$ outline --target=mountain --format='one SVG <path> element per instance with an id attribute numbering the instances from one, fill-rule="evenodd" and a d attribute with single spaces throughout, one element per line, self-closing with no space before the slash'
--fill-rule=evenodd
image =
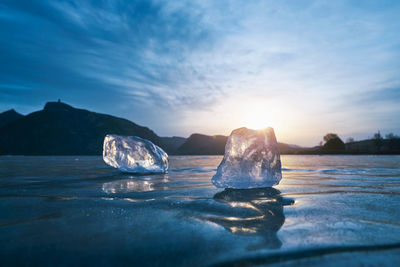
<path id="1" fill-rule="evenodd" d="M 278 146 L 280 151 L 280 154 L 298 154 L 301 152 L 299 151 L 309 150 L 309 148 L 307 148 L 291 144 L 282 143 L 278 142 Z"/>
<path id="2" fill-rule="evenodd" d="M 328 140 L 321 148 L 321 152 L 325 154 L 338 154 L 345 153 L 345 148 L 346 148 L 344 143 L 338 136 Z"/>
<path id="3" fill-rule="evenodd" d="M 336 134 L 332 134 L 335 135 L 329 139 L 321 146 L 317 146 L 309 148 L 303 149 L 298 150 L 298 154 L 316 155 L 335 154 L 352 154 L 351 152 L 347 151 L 346 146 L 347 146 Z"/>
<path id="4" fill-rule="evenodd" d="M 23 114 L 18 113 L 13 109 L 6 111 L 2 113 L 0 113 L 0 128 L 5 125 L 11 122 L 19 119 L 25 116 L 21 115 Z"/>
<path id="5" fill-rule="evenodd" d="M 133 135 L 147 139 L 163 148 L 168 154 L 193 155 L 223 155 L 228 136 L 219 135 L 211 136 L 200 134 L 192 134 L 189 138 L 177 137 L 160 137 L 148 128 L 136 124 L 128 120 L 104 114 L 97 113 L 82 109 L 78 109 L 59 101 L 46 103 L 44 109 L 24 116 L 12 110 L 0 114 L 0 155 L 8 154 L 13 155 L 101 155 L 104 138 L 106 134 Z M 278 142 L 282 154 L 292 154 L 303 148 Z"/>
<path id="6" fill-rule="evenodd" d="M 400 138 L 396 138 L 386 139 L 374 139 L 358 141 L 351 142 L 345 144 L 346 148 L 346 152 L 350 154 L 400 154 Z"/>
<path id="7" fill-rule="evenodd" d="M 224 155 L 225 147 L 228 137 L 229 136 L 217 135 L 211 136 L 199 134 L 192 134 L 181 147 L 178 147 L 177 154 L 186 155 Z M 281 154 L 296 154 L 300 151 L 307 149 L 299 146 L 282 143 L 278 143 Z"/>
<path id="8" fill-rule="evenodd" d="M 181 155 L 224 155 L 225 146 L 227 141 L 228 136 L 217 135 L 211 136 L 195 133 L 197 134 L 193 134 L 178 148 L 177 153 Z"/>
<path id="9" fill-rule="evenodd" d="M 13 109 L 0 114 L 0 155 L 101 155 L 104 138 L 106 134 L 133 135 L 148 139 L 165 150 L 168 154 L 195 155 L 223 155 L 228 136 L 219 135 L 211 136 L 200 134 L 192 134 L 188 139 L 181 137 L 160 137 L 147 127 L 143 127 L 125 119 L 75 108 L 59 101 L 46 103 L 44 109 L 24 116 L 18 113 Z M 395 136 L 386 139 L 382 138 L 352 142 L 344 144 L 340 138 L 329 140 L 324 145 L 311 148 L 306 148 L 284 143 L 278 143 L 281 154 L 400 154 L 400 137 Z"/>
<path id="10" fill-rule="evenodd" d="M 161 137 L 162 141 L 164 145 L 164 149 L 167 153 L 172 155 L 177 154 L 177 152 L 178 148 L 188 139 L 181 137 L 174 136 L 172 137 Z"/>
<path id="11" fill-rule="evenodd" d="M 148 128 L 140 126 L 128 120 L 112 116 L 75 108 L 62 102 L 47 102 L 43 110 L 32 113 L 4 125 L 0 129 L 0 154 L 25 155 L 98 155 L 102 154 L 103 141 L 106 134 L 133 135 L 147 139 L 160 146 L 163 146 L 161 138 Z"/>

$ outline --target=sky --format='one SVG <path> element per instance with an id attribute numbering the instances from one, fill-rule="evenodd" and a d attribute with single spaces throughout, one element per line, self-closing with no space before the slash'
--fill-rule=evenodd
<path id="1" fill-rule="evenodd" d="M 350 137 L 360 140 L 370 137 L 376 132 L 400 134 L 400 1 L 251 1 L 133 1 L 127 0 L 113 1 L 1 0 L 0 5 L 0 112 L 13 108 L 24 115 L 43 108 L 45 102 L 61 100 L 76 107 L 126 118 L 138 124 L 149 127 L 161 136 L 188 136 L 193 133 L 228 135 L 234 129 L 241 127 L 257 128 L 274 127 L 278 141 L 308 146 L 317 145 L 328 131 L 336 133 L 344 140 Z"/>

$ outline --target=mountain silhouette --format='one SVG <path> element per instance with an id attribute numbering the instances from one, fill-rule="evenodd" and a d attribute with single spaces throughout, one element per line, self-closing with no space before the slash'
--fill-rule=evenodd
<path id="1" fill-rule="evenodd" d="M 218 135 L 210 136 L 196 133 L 191 135 L 177 150 L 177 154 L 184 155 L 224 155 L 225 147 L 227 142 L 228 136 Z M 278 142 L 278 146 L 280 150 L 281 154 L 295 154 L 300 151 L 306 149 L 301 147 Z"/>
<path id="2" fill-rule="evenodd" d="M 172 137 L 161 137 L 164 146 L 164 150 L 169 154 L 175 155 L 178 154 L 178 148 L 188 139 L 181 137 L 174 136 Z"/>
<path id="3" fill-rule="evenodd" d="M 148 128 L 140 126 L 128 120 L 108 115 L 92 112 L 82 109 L 78 109 L 59 101 L 59 102 L 47 102 L 44 109 L 19 118 L 0 127 L 0 154 L 15 155 L 98 155 L 102 154 L 103 141 L 106 134 L 132 135 L 147 139 L 160 146 L 163 146 L 161 138 Z"/>
<path id="4" fill-rule="evenodd" d="M 346 148 L 346 147 L 343 141 L 342 141 L 338 136 L 328 140 L 321 148 L 321 152 L 328 153 L 336 154 L 337 153 L 344 153 Z"/>
<path id="5" fill-rule="evenodd" d="M 197 134 L 193 134 L 178 148 L 177 153 L 181 155 L 224 155 L 225 146 L 227 141 L 228 136 L 218 135 L 211 136 L 195 133 Z"/>
<path id="6" fill-rule="evenodd" d="M 13 109 L 6 111 L 2 113 L 0 113 L 0 128 L 5 125 L 21 118 L 24 117 L 22 114 L 18 113 Z"/>
<path id="7" fill-rule="evenodd" d="M 104 135 L 111 134 L 138 136 L 151 141 L 165 150 L 169 155 L 223 155 L 228 137 L 221 135 L 212 136 L 195 133 L 188 138 L 178 137 L 160 137 L 150 129 L 136 124 L 126 119 L 76 108 L 59 101 L 46 103 L 44 109 L 24 116 L 12 109 L 0 114 L 0 155 L 102 155 Z M 322 146 L 308 148 L 277 142 L 281 154 L 400 154 L 400 138 L 395 136 L 392 138 L 375 140 L 375 139 L 352 142 L 344 144 L 338 137 L 328 141 Z"/>

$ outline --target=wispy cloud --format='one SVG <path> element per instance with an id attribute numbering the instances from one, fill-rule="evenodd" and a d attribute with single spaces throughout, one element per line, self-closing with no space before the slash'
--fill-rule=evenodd
<path id="1" fill-rule="evenodd" d="M 400 71 L 400 38 L 398 34 L 400 4 L 392 1 L 361 2 L 341 1 L 261 1 L 114 1 L 1 1 L 0 8 L 0 108 L 16 108 L 26 112 L 48 100 L 60 98 L 72 104 L 125 117 L 150 127 L 162 135 L 187 135 L 194 131 L 198 132 L 227 134 L 234 127 L 246 123 L 247 113 L 254 112 L 254 106 L 271 121 L 278 121 L 277 132 L 284 141 L 313 144 L 328 130 L 352 134 L 350 127 L 368 132 L 377 129 L 393 129 L 392 125 L 400 122 L 395 116 L 397 109 L 384 109 L 397 101 L 400 84 L 397 79 Z M 357 123 L 349 114 L 369 113 L 373 121 Z M 372 115 L 368 103 L 378 106 Z M 382 116 L 393 118 L 382 121 Z"/>

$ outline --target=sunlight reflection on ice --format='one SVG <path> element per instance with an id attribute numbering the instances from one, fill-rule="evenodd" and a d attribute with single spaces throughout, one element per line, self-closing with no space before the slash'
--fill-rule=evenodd
<path id="1" fill-rule="evenodd" d="M 282 198 L 279 190 L 272 188 L 260 188 L 256 189 L 227 189 L 214 195 L 215 200 L 226 204 L 233 208 L 232 212 L 236 216 L 205 216 L 204 219 L 222 226 L 226 229 L 234 234 L 245 235 L 251 235 L 256 234 L 263 237 L 263 242 L 248 249 L 255 249 L 259 247 L 278 248 L 282 245 L 276 234 L 285 221 L 283 210 L 283 206 L 293 204 L 292 200 Z"/>
<path id="2" fill-rule="evenodd" d="M 130 179 L 128 180 L 121 180 L 110 182 L 104 183 L 102 187 L 102 189 L 105 193 L 110 194 L 120 193 L 135 192 L 142 192 L 153 191 L 154 189 L 154 183 L 149 181 L 138 180 L 134 180 Z"/>

